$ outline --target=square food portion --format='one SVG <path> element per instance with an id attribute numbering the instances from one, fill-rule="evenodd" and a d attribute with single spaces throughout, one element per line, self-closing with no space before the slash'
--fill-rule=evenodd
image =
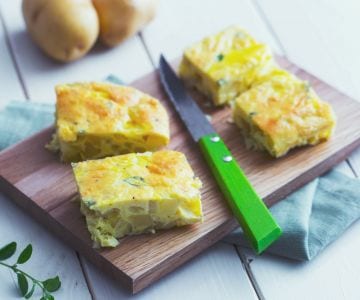
<path id="1" fill-rule="evenodd" d="M 179 75 L 186 83 L 194 87 L 204 94 L 212 99 L 215 105 L 220 105 L 225 104 L 233 100 L 243 92 L 250 88 L 257 77 L 262 76 L 271 70 L 275 65 L 270 48 L 264 44 L 259 43 L 253 39 L 250 35 L 240 28 L 233 26 L 217 34 L 208 37 L 186 49 L 179 67 Z"/>
<path id="2" fill-rule="evenodd" d="M 56 86 L 57 101 L 56 106 L 56 119 L 55 123 L 56 131 L 53 140 L 47 148 L 60 151 L 62 161 L 71 162 L 104 157 L 133 152 L 154 151 L 169 143 L 169 120 L 165 109 L 158 100 L 131 87 L 123 86 L 107 83 L 77 83 L 60 85 Z"/>
<path id="3" fill-rule="evenodd" d="M 201 182 L 194 174 L 184 154 L 175 151 L 165 150 L 156 152 L 135 153 L 76 163 L 72 164 L 81 200 L 81 211 L 85 215 L 88 229 L 95 244 L 104 247 L 115 247 L 118 243 L 118 238 L 128 235 L 153 232 L 157 229 L 163 229 L 190 224 L 202 221 L 202 212 L 200 192 Z"/>
<path id="4" fill-rule="evenodd" d="M 328 103 L 321 100 L 307 82 L 299 80 L 294 76 L 283 70 L 277 70 L 267 79 L 257 85 L 237 98 L 233 106 L 233 119 L 245 136 L 248 147 L 267 150 L 273 157 L 279 157 L 285 154 L 291 149 L 298 146 L 307 145 L 313 145 L 328 140 L 334 131 L 335 123 L 335 116 L 332 107 Z"/>

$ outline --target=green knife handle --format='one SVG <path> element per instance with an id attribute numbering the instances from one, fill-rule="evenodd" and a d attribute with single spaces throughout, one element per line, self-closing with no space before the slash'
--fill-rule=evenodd
<path id="1" fill-rule="evenodd" d="M 199 141 L 200 146 L 211 169 L 222 191 L 225 196 L 232 211 L 252 245 L 258 254 L 262 252 L 275 241 L 279 238 L 282 232 L 280 228 L 265 205 L 249 182 L 246 176 L 234 158 L 229 150 L 221 139 L 217 134 L 210 134 L 202 137 Z"/>

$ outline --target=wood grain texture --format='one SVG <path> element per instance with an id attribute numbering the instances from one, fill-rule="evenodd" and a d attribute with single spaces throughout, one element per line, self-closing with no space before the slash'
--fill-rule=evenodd
<path id="1" fill-rule="evenodd" d="M 1 153 L 0 157 L 1 175 L 1 186 L 12 196 L 15 201 L 69 243 L 77 250 L 99 267 L 123 282 L 135 292 L 139 291 L 197 254 L 221 238 L 237 226 L 203 160 L 197 147 L 191 140 L 179 118 L 168 103 L 159 82 L 157 73 L 151 73 L 131 85 L 161 99 L 167 108 L 171 119 L 171 130 L 172 140 L 169 148 L 182 151 L 186 154 L 193 168 L 204 184 L 202 192 L 205 219 L 204 223 L 160 232 L 155 235 L 143 235 L 124 238 L 116 249 L 93 250 L 83 217 L 80 215 L 78 203 L 71 201 L 76 192 L 69 166 L 59 163 L 56 156 L 46 151 L 43 146 L 50 137 L 52 129 L 50 128 Z M 279 59 L 280 64 L 299 76 L 310 81 L 321 97 L 332 103 L 338 118 L 338 125 L 335 135 L 329 142 L 313 147 L 306 147 L 292 151 L 286 157 L 275 160 L 265 153 L 246 150 L 239 133 L 234 124 L 229 123 L 229 109 L 210 108 L 205 105 L 203 109 L 212 116 L 212 122 L 229 147 L 260 195 L 270 204 L 281 199 L 290 192 L 324 172 L 348 155 L 360 142 L 360 113 L 359 104 L 283 59 Z M 42 184 L 45 178 L 47 185 Z M 199 99 L 203 105 L 204 99 Z"/>
<path id="2" fill-rule="evenodd" d="M 235 24 L 249 30 L 250 33 L 259 40 L 271 46 L 274 51 L 279 54 L 283 54 L 279 46 L 269 33 L 269 32 L 254 8 L 250 0 L 222 0 L 220 4 L 218 0 L 183 0 L 181 1 L 175 0 L 160 1 L 157 17 L 143 30 L 143 36 L 150 53 L 156 65 L 161 52 L 169 58 L 175 58 L 180 56 L 185 48 L 195 42 L 202 39 L 204 36 L 213 34 L 231 25 Z"/>
<path id="3" fill-rule="evenodd" d="M 347 0 L 340 2 L 336 0 L 325 0 L 311 1 L 295 0 L 291 1 L 279 0 L 268 1 L 266 0 L 255 0 L 261 7 L 264 12 L 289 59 L 323 80 L 340 90 L 345 92 L 352 97 L 360 100 L 360 90 L 359 79 L 360 61 L 358 54 L 360 51 L 360 39 L 356 38 L 357 33 L 355 28 L 359 28 L 360 24 L 358 14 L 360 7 L 360 2 L 356 0 Z"/>
<path id="4" fill-rule="evenodd" d="M 15 67 L 12 62 L 11 55 L 8 47 L 7 46 L 8 41 L 7 38 L 4 26 L 3 26 L 1 10 L 0 13 L 0 55 L 1 59 L 0 76 L 1 87 L 0 90 L 0 109 L 11 99 L 17 98 L 20 99 L 25 97 L 22 91 L 20 83 L 19 83 Z"/>
<path id="5" fill-rule="evenodd" d="M 92 293 L 95 299 L 120 299 L 137 300 L 158 299 L 181 300 L 185 299 L 210 300 L 229 300 L 242 299 L 253 300 L 258 299 L 255 292 L 233 245 L 229 245 L 224 243 L 218 243 L 199 255 L 170 274 L 136 295 L 132 295 L 126 290 L 88 262 L 85 269 L 88 274 L 88 278 L 92 283 L 93 289 Z"/>

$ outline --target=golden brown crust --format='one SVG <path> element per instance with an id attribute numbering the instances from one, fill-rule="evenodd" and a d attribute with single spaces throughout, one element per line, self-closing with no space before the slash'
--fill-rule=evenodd
<path id="1" fill-rule="evenodd" d="M 135 151 L 142 152 L 148 150 L 155 150 L 169 143 L 169 120 L 165 109 L 158 100 L 133 88 L 106 83 L 89 82 L 60 85 L 56 87 L 57 100 L 56 123 L 57 138 L 64 161 L 75 161 L 90 158 L 96 158 Z"/>
<path id="2" fill-rule="evenodd" d="M 94 240 L 103 246 L 115 246 L 117 243 L 116 239 L 127 234 L 134 234 L 148 232 L 152 232 L 156 229 L 167 228 L 195 223 L 202 220 L 202 211 L 200 197 L 201 182 L 194 174 L 186 159 L 185 155 L 176 151 L 165 150 L 157 152 L 134 153 L 97 160 L 92 160 L 73 164 L 74 173 L 81 197 L 82 211 L 86 216 L 88 228 Z"/>
<path id="3" fill-rule="evenodd" d="M 248 140 L 255 148 L 268 150 L 270 154 L 276 157 L 284 155 L 293 147 L 309 144 L 316 144 L 325 140 L 329 139 L 333 132 L 335 125 L 335 115 L 330 105 L 320 99 L 307 83 L 298 79 L 289 73 L 283 70 L 278 70 L 273 75 L 238 97 L 235 102 L 233 108 L 233 117 L 236 123 L 242 130 Z"/>

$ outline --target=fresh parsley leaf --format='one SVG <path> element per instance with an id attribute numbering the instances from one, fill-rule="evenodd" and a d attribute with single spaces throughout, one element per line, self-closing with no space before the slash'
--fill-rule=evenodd
<path id="1" fill-rule="evenodd" d="M 26 248 L 22 251 L 18 258 L 17 263 L 18 264 L 22 264 L 28 261 L 32 254 L 32 245 L 30 244 L 28 244 Z"/>
<path id="2" fill-rule="evenodd" d="M 14 242 L 7 244 L 7 245 L 0 249 L 0 261 L 5 260 L 9 258 L 15 253 L 17 245 L 16 242 Z"/>
<path id="3" fill-rule="evenodd" d="M 29 299 L 33 294 L 35 290 L 36 285 L 33 283 L 31 290 L 24 296 L 26 299 Z"/>
<path id="4" fill-rule="evenodd" d="M 45 289 L 49 292 L 54 292 L 58 290 L 61 286 L 61 283 L 58 276 L 57 276 L 53 278 L 50 278 L 42 282 Z"/>
<path id="5" fill-rule="evenodd" d="M 1 261 L 8 259 L 15 253 L 17 244 L 14 242 L 8 244 L 0 249 L 0 266 L 6 267 L 14 272 L 17 276 L 18 287 L 20 292 L 22 296 L 28 299 L 32 296 L 37 286 L 41 289 L 43 293 L 41 299 L 48 300 L 55 300 L 51 293 L 57 291 L 61 286 L 61 282 L 58 276 L 42 281 L 36 279 L 32 276 L 18 268 L 18 264 L 22 264 L 28 261 L 32 254 L 32 245 L 28 244 L 25 248 L 20 254 L 15 264 L 12 265 Z M 29 292 L 29 281 L 33 285 Z"/>
<path id="6" fill-rule="evenodd" d="M 20 273 L 18 273 L 17 276 L 18 285 L 20 292 L 23 297 L 27 294 L 28 290 L 28 282 L 24 274 Z"/>
<path id="7" fill-rule="evenodd" d="M 39 299 L 41 300 L 54 300 L 54 298 L 51 294 L 48 294 L 44 295 L 44 296 Z"/>

